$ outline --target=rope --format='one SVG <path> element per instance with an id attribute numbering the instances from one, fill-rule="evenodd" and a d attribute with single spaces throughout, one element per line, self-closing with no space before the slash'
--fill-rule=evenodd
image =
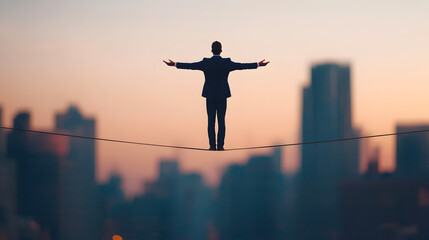
<path id="1" fill-rule="evenodd" d="M 21 131 L 33 133 L 61 136 L 75 138 L 86 139 L 118 143 L 149 146 L 157 147 L 170 148 L 190 150 L 203 151 L 211 151 L 211 150 L 204 148 L 191 147 L 160 144 L 149 143 L 132 141 L 113 139 L 95 137 L 76 135 L 63 133 L 43 131 L 34 130 L 17 128 L 8 127 L 0 126 L 0 129 L 3 129 L 17 131 Z M 225 151 L 236 151 L 241 150 L 260 149 L 269 148 L 284 147 L 304 145 L 326 143 L 345 141 L 363 139 L 383 137 L 390 136 L 410 134 L 429 132 L 429 129 L 424 129 L 422 130 L 408 131 L 402 132 L 388 133 L 373 135 L 344 138 L 324 140 L 319 141 L 301 142 L 281 144 L 269 145 L 258 146 L 248 147 L 241 147 L 237 148 L 225 149 Z"/>
<path id="2" fill-rule="evenodd" d="M 62 133 L 55 132 L 41 131 L 35 130 L 25 129 L 6 127 L 0 126 L 0 129 L 4 129 L 20 131 L 43 134 L 62 136 L 67 137 L 85 139 L 95 140 L 102 141 L 120 143 L 137 145 L 152 146 L 156 147 L 173 148 L 191 150 L 209 151 L 208 150 L 208 149 L 189 147 L 178 146 L 159 144 L 147 143 L 131 141 L 104 138 L 85 136 L 77 135 Z"/>

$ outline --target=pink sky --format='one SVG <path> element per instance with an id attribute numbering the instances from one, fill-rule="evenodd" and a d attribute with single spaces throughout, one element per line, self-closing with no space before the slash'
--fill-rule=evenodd
<path id="1" fill-rule="evenodd" d="M 352 3 L 341 1 L 324 1 L 316 4 L 311 1 L 219 1 L 215 4 L 203 1 L 99 1 L 84 1 L 2 1 L 0 7 L 0 102 L 4 110 L 5 125 L 10 126 L 13 115 L 23 109 L 31 109 L 33 127 L 37 129 L 53 129 L 54 113 L 65 110 L 70 103 L 77 104 L 85 114 L 97 118 L 97 136 L 137 141 L 207 147 L 205 103 L 201 95 L 203 76 L 201 72 L 178 70 L 166 67 L 161 60 L 169 58 L 178 61 L 197 61 L 210 55 L 210 43 L 215 40 L 221 41 L 224 47 L 222 55 L 240 62 L 250 62 L 265 59 L 272 61 L 266 68 L 232 73 L 229 78 L 233 97 L 228 100 L 226 147 L 235 147 L 299 141 L 301 97 L 302 87 L 308 83 L 311 64 L 328 60 L 350 63 L 352 72 L 354 122 L 364 135 L 395 131 L 396 122 L 429 122 L 429 17 L 429 1 L 361 1 Z M 98 179 L 103 182 L 114 168 L 124 175 L 127 193 L 131 194 L 141 191 L 142 181 L 155 177 L 157 162 L 160 158 L 178 157 L 185 171 L 202 171 L 209 182 L 215 183 L 224 167 L 234 162 L 243 162 L 255 152 L 208 153 L 173 150 L 99 142 L 98 147 Z M 365 141 L 370 148 L 381 146 L 381 170 L 386 171 L 394 169 L 394 137 Z M 299 167 L 298 157 L 299 147 L 285 149 L 284 169 L 291 173 Z"/>

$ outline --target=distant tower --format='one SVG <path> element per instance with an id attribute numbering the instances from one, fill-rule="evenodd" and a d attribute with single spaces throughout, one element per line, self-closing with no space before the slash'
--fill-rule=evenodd
<path id="1" fill-rule="evenodd" d="M 78 139 L 74 138 L 70 140 L 70 145 L 68 157 L 72 164 L 79 169 L 79 176 L 83 181 L 94 182 L 95 180 L 95 141 L 87 139 Z M 66 132 L 71 134 L 88 136 L 89 137 L 95 137 L 95 120 L 92 118 L 84 118 L 76 106 L 70 106 L 67 112 L 56 114 L 56 130 L 62 132 Z"/>
<path id="2" fill-rule="evenodd" d="M 164 159 L 160 161 L 159 166 L 159 179 L 172 178 L 170 177 L 176 178 L 180 175 L 180 171 L 178 162 L 176 159 L 172 159 L 168 160 L 166 159 Z"/>
<path id="3" fill-rule="evenodd" d="M 60 215 L 59 211 L 60 193 L 60 163 L 63 162 L 67 148 L 67 143 L 66 139 L 62 137 L 44 134 L 37 134 L 14 130 L 8 133 L 7 150 L 8 156 L 14 160 L 16 164 L 16 180 L 17 186 L 16 190 L 17 206 L 17 211 L 19 215 L 29 217 L 35 220 L 41 226 L 41 231 L 49 235 L 51 239 L 59 239 L 59 219 Z M 21 112 L 14 119 L 14 128 L 25 129 L 30 129 L 30 114 L 26 112 Z"/>
<path id="4" fill-rule="evenodd" d="M 4 129 L 0 129 L 0 153 L 5 153 L 6 151 L 6 138 L 8 130 Z M 0 107 L 0 126 L 4 126 L 3 123 L 3 110 L 1 106 Z"/>
<path id="5" fill-rule="evenodd" d="M 277 148 L 272 155 L 261 155 L 251 156 L 246 165 L 231 165 L 223 174 L 217 195 L 216 212 L 215 210 L 217 228 L 221 239 L 233 240 L 238 239 L 282 239 L 280 228 L 282 216 L 282 208 L 285 203 L 282 193 L 284 188 L 283 181 L 283 175 L 281 174 L 279 161 L 281 154 L 281 148 Z"/>
<path id="6" fill-rule="evenodd" d="M 0 154 L 3 154 L 5 151 L 5 138 L 4 140 L 5 133 L 4 135 L 5 129 L 0 129 Z M 0 126 L 3 126 L 2 121 L 2 108 L 0 104 Z"/>
<path id="7" fill-rule="evenodd" d="M 281 147 L 278 147 L 274 148 L 272 156 L 273 160 L 273 165 L 274 169 L 276 169 L 280 174 L 282 171 L 282 165 L 283 151 Z"/>
<path id="8" fill-rule="evenodd" d="M 7 155 L 13 158 L 23 157 L 29 154 L 28 147 L 28 133 L 21 131 L 13 131 L 8 134 L 7 143 Z M 19 129 L 30 129 L 30 114 L 27 112 L 21 112 L 14 118 L 13 123 L 13 127 Z"/>
<path id="9" fill-rule="evenodd" d="M 304 88 L 303 94 L 302 125 L 302 141 L 307 142 L 341 138 L 354 137 L 359 135 L 352 125 L 351 90 L 350 67 L 347 65 L 328 63 L 313 66 L 311 70 L 311 82 L 310 86 Z M 348 177 L 358 175 L 359 165 L 359 141 L 348 141 L 325 144 L 306 145 L 302 146 L 302 163 L 301 172 L 303 176 L 313 179 L 313 177 L 320 174 L 335 177 Z"/>
<path id="10" fill-rule="evenodd" d="M 61 209 L 61 239 L 68 240 L 80 239 L 87 240 L 98 239 L 99 224 L 96 198 L 95 165 L 96 155 L 95 144 L 94 140 L 87 139 L 69 138 L 69 151 L 66 157 L 67 161 L 62 167 L 62 175 L 63 179 Z M 58 113 L 56 116 L 56 131 L 71 134 L 91 137 L 95 137 L 95 120 L 92 118 L 84 118 L 76 106 L 70 106 L 68 110 L 64 113 Z"/>
<path id="11" fill-rule="evenodd" d="M 5 134 L 4 133 L 5 129 L 0 129 L 0 152 L 2 152 L 6 149 L 3 148 L 5 148 L 4 139 Z M 3 126 L 2 117 L 2 108 L 0 105 L 0 126 Z"/>
<path id="12" fill-rule="evenodd" d="M 370 158 L 369 158 L 367 171 L 366 172 L 366 177 L 373 178 L 377 178 L 379 174 L 379 149 L 377 148 L 372 154 Z"/>
<path id="13" fill-rule="evenodd" d="M 357 177 L 359 172 L 359 140 L 318 144 L 303 145 L 301 149 L 301 164 L 299 194 L 300 217 L 302 221 L 298 221 L 298 239 L 329 239 L 331 235 L 335 233 L 337 226 L 337 216 L 335 207 L 337 203 L 338 186 L 341 180 L 345 178 Z M 303 89 L 302 130 L 302 142 L 308 142 L 353 137 L 359 136 L 357 132 L 352 125 L 351 82 L 350 69 L 349 65 L 329 63 L 312 66 L 311 72 L 311 84 Z M 316 219 L 323 219 L 323 221 L 313 221 Z M 315 229 L 310 232 L 304 229 Z"/>
<path id="14" fill-rule="evenodd" d="M 6 239 L 10 239 L 15 240 L 17 231 L 16 230 L 16 221 L 17 217 L 16 212 L 16 191 L 15 162 L 6 157 L 5 129 L 0 129 L 0 197 L 0 236 L 4 236 Z M 0 106 L 0 126 L 2 126 L 2 109 Z"/>
<path id="15" fill-rule="evenodd" d="M 421 132 L 423 133 L 418 133 L 402 135 L 396 135 L 396 175 L 400 177 L 413 179 L 420 178 L 429 178 L 429 132 Z M 398 132 L 417 131 L 422 130 L 429 129 L 429 124 L 424 124 L 420 125 L 397 125 L 396 130 Z"/>

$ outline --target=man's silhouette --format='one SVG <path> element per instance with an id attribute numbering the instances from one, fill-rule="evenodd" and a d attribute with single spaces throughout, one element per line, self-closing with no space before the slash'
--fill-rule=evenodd
<path id="1" fill-rule="evenodd" d="M 220 42 L 216 41 L 212 43 L 212 50 L 213 56 L 210 58 L 205 58 L 201 61 L 192 63 L 182 63 L 169 60 L 169 62 L 163 61 L 169 66 L 175 66 L 180 69 L 200 70 L 204 72 L 205 80 L 202 96 L 206 98 L 206 104 L 208 119 L 208 131 L 210 150 L 219 150 L 224 150 L 225 126 L 225 117 L 227 105 L 227 98 L 231 97 L 228 81 L 228 76 L 231 71 L 249 69 L 255 69 L 259 66 L 265 66 L 270 62 L 264 62 L 265 60 L 259 62 L 249 63 L 238 63 L 234 62 L 229 58 L 223 58 L 219 55 L 222 51 L 222 46 Z M 218 122 L 217 149 L 216 149 L 215 128 L 215 124 L 216 114 L 217 115 Z"/>

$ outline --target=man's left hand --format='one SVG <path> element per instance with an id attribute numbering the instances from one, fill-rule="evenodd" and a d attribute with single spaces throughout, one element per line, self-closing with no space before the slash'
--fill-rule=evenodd
<path id="1" fill-rule="evenodd" d="M 169 59 L 169 62 L 168 62 L 164 60 L 162 61 L 165 63 L 169 66 L 175 66 L 175 62 Z"/>
<path id="2" fill-rule="evenodd" d="M 265 60 L 266 59 L 263 60 L 258 63 L 260 67 L 261 66 L 266 66 L 269 62 L 270 61 L 264 62 Z"/>

